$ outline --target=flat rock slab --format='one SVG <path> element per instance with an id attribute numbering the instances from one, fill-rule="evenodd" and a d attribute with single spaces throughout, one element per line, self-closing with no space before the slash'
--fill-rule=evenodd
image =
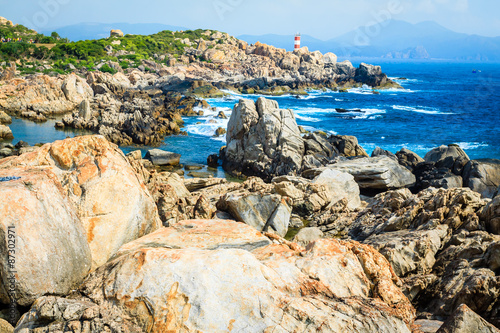
<path id="1" fill-rule="evenodd" d="M 412 186 L 416 181 L 415 177 L 409 170 L 402 166 L 396 161 L 386 156 L 359 158 L 335 163 L 326 167 L 309 170 L 303 176 L 310 178 L 315 176 L 327 169 L 332 169 L 351 174 L 360 187 L 364 189 L 385 190 Z"/>
<path id="2" fill-rule="evenodd" d="M 169 248 L 173 249 L 190 248 L 206 249 L 210 250 L 219 249 L 236 249 L 253 250 L 271 244 L 270 240 L 252 227 L 244 223 L 225 220 L 186 220 L 178 223 L 171 227 L 160 229 L 148 235 L 122 246 L 122 247 L 115 256 L 119 256 L 125 253 L 147 247 L 158 248 Z"/>
<path id="3" fill-rule="evenodd" d="M 155 165 L 161 166 L 168 165 L 175 166 L 179 164 L 181 155 L 171 152 L 166 151 L 159 149 L 152 149 L 147 152 L 145 156 L 145 159 L 149 160 Z"/>

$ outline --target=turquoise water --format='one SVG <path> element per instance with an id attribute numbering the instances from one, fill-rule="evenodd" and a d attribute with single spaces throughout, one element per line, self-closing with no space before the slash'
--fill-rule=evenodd
<path id="1" fill-rule="evenodd" d="M 295 112 L 298 124 L 309 130 L 321 130 L 333 133 L 356 136 L 363 147 L 370 153 L 377 145 L 394 153 L 404 147 L 424 156 L 427 151 L 439 145 L 454 143 L 459 144 L 471 158 L 500 158 L 500 64 L 467 64 L 434 62 L 418 63 L 397 63 L 382 63 L 382 70 L 393 78 L 404 77 L 408 80 L 396 80 L 403 86 L 403 90 L 382 90 L 375 95 L 369 87 L 352 89 L 347 93 L 313 91 L 309 96 L 298 99 L 292 96 L 271 97 L 279 102 L 281 108 L 290 108 Z M 181 164 L 205 164 L 207 156 L 218 152 L 225 143 L 225 137 L 214 138 L 215 129 L 227 126 L 227 120 L 214 118 L 218 111 L 223 110 L 228 117 L 233 106 L 241 98 L 258 99 L 256 95 L 234 95 L 221 99 L 208 99 L 209 104 L 218 108 L 217 112 L 206 110 L 203 117 L 185 118 L 187 135 L 167 137 L 160 148 L 181 154 Z M 49 142 L 86 132 L 54 129 L 55 119 L 43 124 L 37 124 L 16 118 L 11 126 L 15 138 L 14 143 L 20 140 L 33 144 L 40 142 Z M 336 107 L 354 111 L 344 113 L 337 113 Z M 121 147 L 126 153 L 138 147 Z M 482 70 L 474 74 L 473 69 Z M 149 148 L 141 147 L 144 152 Z M 215 175 L 221 175 L 221 169 Z"/>

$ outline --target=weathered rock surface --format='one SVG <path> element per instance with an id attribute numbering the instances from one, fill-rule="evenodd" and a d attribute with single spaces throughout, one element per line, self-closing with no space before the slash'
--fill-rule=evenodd
<path id="1" fill-rule="evenodd" d="M 495 333 L 499 333 L 500 330 L 496 328 L 478 315 L 473 311 L 466 305 L 462 304 L 456 310 L 453 314 L 443 325 L 436 333 L 463 333 L 474 332 Z"/>
<path id="2" fill-rule="evenodd" d="M 0 86 L 0 107 L 8 113 L 21 115 L 25 112 L 31 110 L 36 115 L 60 114 L 72 111 L 80 104 L 82 100 L 92 98 L 94 94 L 92 90 L 85 80 L 73 74 L 66 76 L 62 76 L 54 78 L 44 75 L 39 75 L 26 79 L 13 79 Z"/>
<path id="3" fill-rule="evenodd" d="M 397 152 L 396 154 L 399 164 L 406 167 L 407 168 L 412 172 L 416 165 L 422 162 L 424 162 L 424 159 L 423 159 L 415 153 L 405 148 L 404 148 Z"/>
<path id="4" fill-rule="evenodd" d="M 473 160 L 468 163 L 463 171 L 464 185 L 467 186 L 473 190 L 480 193 L 487 198 L 491 198 L 500 185 L 500 160 L 492 159 L 484 159 L 482 160 Z"/>
<path id="5" fill-rule="evenodd" d="M 485 222 L 485 226 L 487 231 L 500 236 L 500 195 L 497 195 L 483 210 L 481 216 Z"/>
<path id="6" fill-rule="evenodd" d="M 0 332 L 3 333 L 11 333 L 14 331 L 14 327 L 8 322 L 5 320 L 0 318 Z"/>
<path id="7" fill-rule="evenodd" d="M 443 145 L 433 149 L 426 154 L 424 158 L 425 162 L 432 162 L 436 163 L 441 161 L 446 158 L 450 157 L 454 160 L 460 158 L 464 158 L 469 161 L 469 158 L 465 152 L 457 145 L 449 145 L 447 146 Z"/>
<path id="8" fill-rule="evenodd" d="M 212 250 L 187 248 L 174 249 L 146 246 L 121 254 L 92 273 L 79 290 L 78 294 L 66 299 L 51 297 L 40 298 L 18 324 L 17 329 L 41 327 L 63 331 L 80 322 L 81 327 L 112 327 L 117 330 L 135 332 L 157 332 L 176 331 L 180 332 L 235 331 L 255 332 L 272 331 L 312 331 L 329 332 L 346 331 L 369 332 L 408 332 L 415 316 L 415 310 L 396 285 L 399 281 L 384 258 L 370 247 L 353 242 L 319 240 L 311 244 L 307 250 L 274 236 L 275 244 L 260 247 L 251 252 L 237 248 Z M 207 223 L 199 221 L 185 221 L 192 224 Z M 155 243 L 162 243 L 160 233 Z M 45 309 L 54 309 L 46 314 Z"/>
<path id="9" fill-rule="evenodd" d="M 57 177 L 47 166 L 38 168 L 16 168 L 0 169 L 0 177 L 16 176 L 21 178 L 0 183 L 0 210 L 2 214 L 0 220 L 0 256 L 2 256 L 0 290 L 0 301 L 5 304 L 10 304 L 10 295 L 22 306 L 29 306 L 41 295 L 65 295 L 80 284 L 91 268 L 91 254 L 83 224 L 81 223 Z M 14 292 L 9 291 L 11 284 L 15 287 Z"/>
<path id="10" fill-rule="evenodd" d="M 249 175 L 257 175 L 270 180 L 273 176 L 299 173 L 302 165 L 302 157 L 304 153 L 304 144 L 302 139 L 292 111 L 288 110 L 280 110 L 277 102 L 259 97 L 256 103 L 250 100 L 241 100 L 234 108 L 228 124 L 227 143 L 227 149 L 223 161 L 223 165 L 226 170 L 240 172 Z"/>
<path id="11" fill-rule="evenodd" d="M 386 156 L 380 156 L 376 157 L 371 157 L 342 161 L 332 164 L 322 168 L 307 170 L 306 177 L 317 174 L 328 168 L 351 174 L 361 189 L 386 190 L 412 186 L 415 182 L 415 176 L 407 169 L 398 164 L 394 159 Z"/>
<path id="12" fill-rule="evenodd" d="M 124 244 L 151 232 L 157 229 L 160 225 L 155 204 L 144 183 L 140 180 L 119 148 L 101 136 L 83 136 L 64 140 L 45 145 L 33 152 L 5 159 L 0 162 L 0 169 L 22 168 L 27 172 L 32 169 L 45 167 L 55 174 L 63 191 L 73 205 L 76 214 L 83 224 L 86 232 L 87 238 L 92 254 L 93 268 L 101 265 Z"/>
<path id="13" fill-rule="evenodd" d="M 287 234 L 291 213 L 291 209 L 284 198 L 276 194 L 269 194 L 263 195 L 250 193 L 246 191 L 239 191 L 230 193 L 221 198 L 217 205 L 219 209 L 230 212 L 233 217 L 239 221 L 244 222 L 250 225 L 259 231 L 267 231 L 267 229 L 273 230 L 279 235 L 283 237 Z"/>
<path id="14" fill-rule="evenodd" d="M 300 175 L 302 171 L 321 167 L 327 164 L 334 158 L 340 155 L 345 157 L 368 156 L 363 148 L 359 146 L 356 138 L 351 136 L 331 135 L 327 137 L 315 132 L 302 138 L 292 110 L 280 110 L 277 102 L 260 98 L 256 103 L 250 100 L 242 100 L 235 106 L 228 124 L 227 146 L 221 153 L 222 164 L 225 170 L 237 175 L 258 176 L 269 182 L 275 176 L 288 175 Z"/>
<path id="15" fill-rule="evenodd" d="M 12 118 L 3 111 L 0 110 L 0 125 L 9 124 L 12 122 Z"/>
<path id="16" fill-rule="evenodd" d="M 0 140 L 5 139 L 12 139 L 14 138 L 13 134 L 11 130 L 8 126 L 4 125 L 0 125 Z"/>
<path id="17" fill-rule="evenodd" d="M 295 236 L 292 241 L 295 242 L 300 245 L 306 247 L 309 243 L 320 239 L 323 238 L 324 234 L 319 228 L 315 227 L 311 227 L 307 228 L 304 228 L 299 231 Z"/>

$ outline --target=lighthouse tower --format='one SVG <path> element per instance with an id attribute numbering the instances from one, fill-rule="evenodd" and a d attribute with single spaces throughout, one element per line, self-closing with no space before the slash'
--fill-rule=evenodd
<path id="1" fill-rule="evenodd" d="M 295 35 L 294 50 L 296 50 L 300 49 L 301 45 L 300 47 L 301 41 L 301 37 L 300 33 L 298 33 Z"/>

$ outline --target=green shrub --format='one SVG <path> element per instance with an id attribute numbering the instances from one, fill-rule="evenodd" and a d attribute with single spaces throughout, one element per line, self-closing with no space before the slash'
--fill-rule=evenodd
<path id="1" fill-rule="evenodd" d="M 108 65 L 109 64 L 104 64 L 100 69 L 101 72 L 106 72 L 112 74 L 118 73 L 117 72 L 117 70 L 116 70 Z"/>

